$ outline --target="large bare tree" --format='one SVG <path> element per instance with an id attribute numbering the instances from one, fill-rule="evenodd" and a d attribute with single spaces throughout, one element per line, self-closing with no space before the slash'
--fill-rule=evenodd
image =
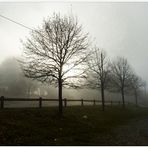
<path id="1" fill-rule="evenodd" d="M 84 72 L 86 59 L 88 54 L 87 48 L 88 46 L 88 34 L 83 33 L 82 26 L 78 24 L 77 20 L 73 17 L 67 16 L 62 16 L 59 14 L 55 14 L 44 21 L 42 27 L 35 30 L 31 32 L 31 37 L 26 40 L 28 41 L 23 42 L 24 48 L 23 59 L 21 63 L 25 76 L 34 79 L 51 84 L 55 84 L 58 88 L 59 106 L 59 112 L 62 116 L 62 89 L 64 85 L 72 86 L 79 86 L 80 82 L 80 79 L 84 77 L 85 73 Z M 75 80 L 79 78 L 79 82 Z M 77 83 L 79 85 L 76 85 L 76 81 Z"/>
<path id="2" fill-rule="evenodd" d="M 131 67 L 128 63 L 127 59 L 126 59 L 122 57 L 117 57 L 117 59 L 111 63 L 111 67 L 110 84 L 111 90 L 115 89 L 115 91 L 120 92 L 122 97 L 123 107 L 124 109 L 125 105 L 125 92 L 128 91 L 129 91 L 131 84 L 131 80 L 133 72 Z"/>
<path id="3" fill-rule="evenodd" d="M 88 61 L 87 61 L 89 69 L 88 76 L 88 86 L 91 88 L 100 89 L 101 91 L 102 106 L 102 110 L 104 111 L 105 105 L 105 99 L 104 92 L 107 85 L 108 80 L 109 68 L 109 61 L 106 55 L 105 51 L 102 50 L 96 47 L 92 50 L 92 52 L 91 56 L 88 57 Z"/>

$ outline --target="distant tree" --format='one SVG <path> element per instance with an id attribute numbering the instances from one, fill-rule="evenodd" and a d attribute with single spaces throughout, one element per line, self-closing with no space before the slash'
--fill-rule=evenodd
<path id="1" fill-rule="evenodd" d="M 140 88 L 144 86 L 145 82 L 144 84 L 144 80 L 143 82 L 142 79 L 138 76 L 134 74 L 133 74 L 131 78 L 131 88 L 133 91 L 135 98 L 136 106 L 138 106 L 138 97 L 140 92 Z"/>
<path id="2" fill-rule="evenodd" d="M 12 97 L 12 96 L 16 97 L 17 96 L 26 96 L 28 93 L 29 88 L 36 85 L 35 83 L 31 81 L 24 77 L 24 76 L 21 69 L 19 64 L 15 58 L 11 58 L 11 57 L 7 59 L 1 63 L 0 68 L 0 85 L 1 95 L 4 95 Z M 35 87 L 34 88 L 35 90 Z"/>
<path id="3" fill-rule="evenodd" d="M 105 99 L 104 92 L 107 86 L 109 71 L 109 61 L 104 51 L 99 49 L 95 47 L 92 51 L 92 54 L 88 57 L 88 61 L 87 61 L 89 69 L 88 74 L 88 86 L 91 88 L 100 89 L 101 91 L 102 106 L 102 110 L 104 111 L 105 105 Z"/>
<path id="4" fill-rule="evenodd" d="M 46 20 L 45 20 L 42 27 L 31 32 L 31 38 L 28 38 L 24 44 L 23 42 L 24 48 L 24 52 L 23 59 L 21 63 L 25 76 L 39 81 L 44 82 L 58 86 L 59 108 L 59 114 L 62 115 L 62 109 L 63 111 L 62 102 L 62 89 L 64 85 L 70 86 L 71 87 L 76 86 L 80 86 L 75 83 L 78 78 L 82 79 L 85 75 L 84 72 L 85 64 L 87 56 L 86 57 L 87 52 L 88 42 L 88 34 L 84 34 L 82 31 L 82 26 L 78 25 L 77 20 L 72 17 L 63 17 L 59 14 L 55 14 Z"/>
<path id="5" fill-rule="evenodd" d="M 39 88 L 39 84 L 35 81 L 31 80 L 31 82 L 28 78 L 24 77 L 26 78 L 23 77 L 23 83 L 22 83 L 26 89 L 24 90 L 26 90 L 25 93 L 27 97 L 31 97 L 35 95 L 34 92 Z M 23 76 L 24 76 L 24 75 L 23 74 Z"/>
<path id="6" fill-rule="evenodd" d="M 143 83 L 143 86 L 145 95 L 145 99 L 147 97 L 147 93 L 146 88 L 147 84 L 145 80 Z"/>
<path id="7" fill-rule="evenodd" d="M 131 77 L 133 73 L 131 66 L 129 65 L 127 59 L 126 59 L 122 57 L 117 57 L 117 59 L 111 63 L 111 67 L 109 68 L 111 68 L 110 81 L 110 87 L 111 89 L 109 90 L 113 91 L 120 92 L 122 97 L 123 107 L 124 109 L 125 105 L 125 92 L 129 91 L 131 83 Z"/>

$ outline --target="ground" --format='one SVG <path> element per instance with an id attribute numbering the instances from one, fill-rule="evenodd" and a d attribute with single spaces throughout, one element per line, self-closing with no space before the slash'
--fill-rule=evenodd
<path id="1" fill-rule="evenodd" d="M 148 108 L 138 108 L 130 106 L 123 110 L 122 107 L 113 106 L 111 107 L 107 107 L 105 111 L 101 111 L 101 106 L 86 106 L 82 107 L 78 106 L 72 107 L 68 107 L 64 109 L 64 116 L 60 119 L 58 116 L 56 107 L 45 108 L 39 109 L 40 108 L 12 109 L 0 109 L 0 145 L 71 145 L 85 145 L 83 146 L 92 145 L 148 145 L 148 140 L 147 142 L 148 134 Z"/>

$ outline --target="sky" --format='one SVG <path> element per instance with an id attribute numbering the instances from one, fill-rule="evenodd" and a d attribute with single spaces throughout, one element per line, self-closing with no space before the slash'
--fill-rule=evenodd
<path id="1" fill-rule="evenodd" d="M 77 17 L 79 22 L 83 27 L 83 31 L 89 33 L 90 39 L 93 43 L 95 45 L 105 50 L 107 54 L 111 59 L 117 56 L 122 56 L 128 59 L 129 62 L 138 75 L 148 82 L 148 67 L 147 69 L 148 58 L 148 3 L 144 2 L 134 3 L 130 2 L 126 3 L 120 2 L 121 3 L 105 2 L 70 2 L 72 1 L 66 2 L 12 2 L 0 2 L 0 14 L 20 23 L 24 24 L 26 26 L 34 29 L 42 25 L 43 19 L 45 19 L 49 16 L 52 16 L 53 13 L 60 13 L 64 15 L 73 15 Z M 29 35 L 30 30 L 4 19 L 0 17 L 0 63 L 8 57 L 12 56 L 16 57 L 21 55 L 22 49 L 22 45 L 20 40 L 25 40 Z"/>

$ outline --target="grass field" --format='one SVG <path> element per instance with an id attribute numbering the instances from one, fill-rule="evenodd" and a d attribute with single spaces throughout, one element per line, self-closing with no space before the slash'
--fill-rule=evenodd
<path id="1" fill-rule="evenodd" d="M 122 136 L 122 133 L 114 132 L 118 127 L 123 126 L 129 123 L 134 120 L 136 121 L 142 119 L 146 119 L 148 116 L 148 109 L 144 109 L 140 108 L 137 109 L 133 107 L 131 108 L 127 108 L 124 110 L 120 107 L 108 107 L 105 112 L 101 111 L 101 107 L 97 106 L 88 106 L 80 107 L 77 106 L 73 107 L 68 107 L 64 109 L 64 114 L 63 118 L 59 119 L 57 115 L 57 108 L 54 107 L 38 109 L 39 108 L 17 109 L 6 109 L 0 110 L 0 145 L 85 145 L 83 146 L 90 145 L 128 145 L 128 142 L 124 142 L 122 138 L 120 142 L 120 137 L 123 138 L 128 138 Z M 87 119 L 83 118 L 84 115 L 87 115 Z M 137 145 L 137 143 L 132 143 L 133 145 Z M 131 139 L 127 139 L 127 141 L 133 140 Z"/>

